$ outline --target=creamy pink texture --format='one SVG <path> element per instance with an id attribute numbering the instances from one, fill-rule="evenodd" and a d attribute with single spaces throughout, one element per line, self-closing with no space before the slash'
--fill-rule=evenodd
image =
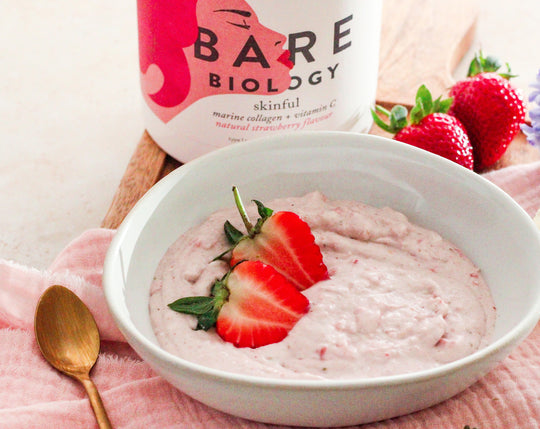
<path id="1" fill-rule="evenodd" d="M 488 288 L 476 267 L 460 250 L 436 233 L 409 223 L 404 215 L 389 208 L 380 209 L 352 201 L 330 201 L 317 191 L 302 198 L 279 199 L 266 204 L 273 209 L 294 211 L 308 223 L 320 247 L 331 278 L 304 291 L 311 304 L 309 313 L 302 318 L 283 341 L 256 349 L 238 348 L 221 340 L 213 330 L 206 332 L 193 330 L 196 323 L 195 317 L 176 313 L 167 307 L 168 303 L 185 296 L 208 295 L 211 284 L 227 270 L 227 264 L 221 261 L 209 262 L 228 247 L 222 232 L 223 223 L 227 219 L 240 228 L 241 222 L 235 208 L 214 213 L 206 222 L 183 234 L 169 249 L 159 265 L 151 288 L 150 314 L 157 340 L 164 349 L 187 360 L 206 366 L 239 373 L 268 377 L 291 378 L 359 378 L 399 374 L 432 368 L 473 353 L 488 342 L 495 322 L 495 308 Z"/>

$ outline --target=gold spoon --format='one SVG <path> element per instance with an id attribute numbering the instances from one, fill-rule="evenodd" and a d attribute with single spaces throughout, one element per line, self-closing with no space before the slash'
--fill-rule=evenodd
<path id="1" fill-rule="evenodd" d="M 100 429 L 110 429 L 111 425 L 96 387 L 90 378 L 89 374 L 98 357 L 100 346 L 99 333 L 94 318 L 86 306 L 73 292 L 62 286 L 55 285 L 48 288 L 39 299 L 36 310 L 34 322 L 37 342 L 45 359 L 55 368 L 82 383 L 86 390 Z"/>

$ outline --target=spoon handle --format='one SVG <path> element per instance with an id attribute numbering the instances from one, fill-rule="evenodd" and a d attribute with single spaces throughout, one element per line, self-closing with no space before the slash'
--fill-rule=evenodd
<path id="1" fill-rule="evenodd" d="M 100 429 L 112 429 L 112 427 L 98 391 L 95 385 L 88 375 L 79 377 L 80 382 L 82 383 L 86 390 L 97 421 L 98 425 Z"/>

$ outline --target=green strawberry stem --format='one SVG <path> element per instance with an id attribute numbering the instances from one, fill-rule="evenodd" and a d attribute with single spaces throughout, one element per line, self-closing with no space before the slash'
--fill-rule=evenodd
<path id="1" fill-rule="evenodd" d="M 230 247 L 212 260 L 213 261 L 219 260 L 231 251 L 232 251 L 239 241 L 245 238 L 252 238 L 259 233 L 264 222 L 273 214 L 273 210 L 264 206 L 264 204 L 259 201 L 255 200 L 252 201 L 257 205 L 259 217 L 255 225 L 252 224 L 246 210 L 237 187 L 232 187 L 235 203 L 247 231 L 247 235 L 245 235 L 235 227 L 227 220 L 224 224 L 224 230 L 226 238 L 231 245 Z"/>
<path id="2" fill-rule="evenodd" d="M 398 132 L 407 125 L 407 110 L 404 106 L 398 105 L 393 106 L 392 110 L 389 111 L 381 106 L 376 105 L 375 110 L 371 110 L 373 120 L 378 126 L 384 130 L 392 134 L 396 134 Z M 389 118 L 389 124 L 385 123 L 377 114 L 376 112 L 378 112 Z"/>
<path id="3" fill-rule="evenodd" d="M 168 307 L 177 312 L 196 316 L 198 322 L 195 330 L 203 330 L 207 331 L 215 325 L 220 311 L 223 306 L 228 300 L 230 292 L 227 286 L 227 280 L 234 267 L 233 267 L 220 279 L 216 280 L 211 289 L 210 296 L 194 296 L 181 298 L 169 304 Z"/>
<path id="4" fill-rule="evenodd" d="M 410 113 L 411 124 L 416 125 L 424 118 L 433 113 L 447 113 L 453 101 L 452 98 L 442 100 L 440 96 L 434 101 L 432 95 L 425 85 L 421 85 L 417 91 L 415 99 L 415 104 Z M 376 106 L 375 110 L 371 110 L 372 116 L 375 123 L 384 130 L 392 134 L 396 134 L 409 125 L 407 117 L 408 115 L 407 109 L 401 105 L 395 105 L 390 111 L 380 106 Z M 389 123 L 384 122 L 377 114 L 378 112 L 389 118 Z"/>
<path id="5" fill-rule="evenodd" d="M 259 233 L 264 222 L 273 214 L 273 210 L 266 207 L 260 201 L 254 200 L 252 201 L 256 204 L 260 218 L 257 221 L 255 225 L 251 223 L 241 199 L 240 194 L 236 186 L 233 186 L 233 191 L 235 202 L 239 212 L 247 231 L 249 237 L 252 238 Z"/>
<path id="6" fill-rule="evenodd" d="M 251 235 L 252 232 L 254 227 L 253 226 L 249 219 L 248 215 L 243 204 L 240 194 L 237 187 L 233 186 L 232 190 L 233 192 L 235 203 L 237 207 L 243 222 L 249 235 Z"/>
<path id="7" fill-rule="evenodd" d="M 480 50 L 474 57 L 469 66 L 467 76 L 472 77 L 477 75 L 481 73 L 492 72 L 497 72 L 501 67 L 500 61 L 496 57 L 488 55 L 489 56 L 484 56 L 482 51 Z M 511 73 L 510 65 L 506 62 L 507 72 L 503 73 L 499 73 L 500 76 L 508 80 L 517 76 L 517 75 Z"/>

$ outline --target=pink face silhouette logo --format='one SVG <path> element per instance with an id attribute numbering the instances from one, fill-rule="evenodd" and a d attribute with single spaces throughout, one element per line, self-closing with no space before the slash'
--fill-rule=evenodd
<path id="1" fill-rule="evenodd" d="M 262 25 L 254 11 L 245 0 L 138 0 L 139 44 L 141 83 L 144 98 L 154 113 L 165 123 L 196 101 L 204 97 L 220 94 L 246 94 L 269 95 L 281 93 L 289 87 L 291 80 L 289 72 L 293 65 L 285 48 L 286 37 Z"/>

